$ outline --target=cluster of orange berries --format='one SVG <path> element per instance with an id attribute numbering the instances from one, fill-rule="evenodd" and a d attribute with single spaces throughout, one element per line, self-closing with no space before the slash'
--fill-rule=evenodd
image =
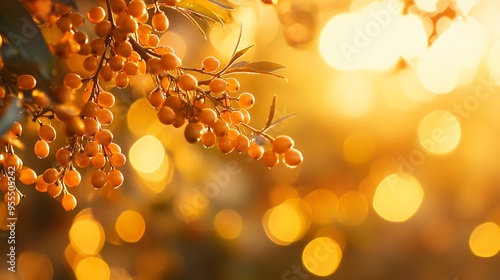
<path id="1" fill-rule="evenodd" d="M 161 45 L 159 36 L 169 28 L 169 19 L 160 8 L 185 9 L 176 6 L 177 0 L 155 1 L 149 6 L 142 0 L 106 0 L 106 7 L 95 6 L 88 10 L 85 16 L 59 3 L 42 28 L 52 53 L 65 60 L 75 55 L 84 56 L 83 67 L 87 72 L 88 77 L 82 77 L 83 73 L 68 73 L 63 76 L 61 84 L 53 88 L 52 101 L 42 92 L 36 89 L 36 79 L 30 75 L 20 75 L 14 85 L 20 90 L 32 90 L 31 99 L 23 101 L 24 110 L 39 126 L 38 134 L 39 138 L 34 147 L 35 155 L 40 158 L 46 158 L 50 152 L 50 144 L 58 136 L 51 122 L 58 121 L 63 122 L 63 132 L 67 139 L 66 145 L 56 150 L 55 157 L 57 165 L 47 169 L 39 176 L 31 169 L 22 166 L 22 161 L 14 154 L 11 140 L 21 135 L 22 127 L 18 122 L 13 125 L 3 143 L 6 148 L 0 159 L 3 165 L 15 165 L 18 179 L 25 185 L 34 184 L 36 189 L 53 197 L 63 194 L 62 205 L 67 211 L 76 207 L 76 200 L 69 190 L 80 185 L 82 178 L 77 168 L 85 168 L 92 165 L 95 169 L 90 178 L 90 184 L 97 189 L 108 185 L 114 188 L 120 187 L 124 180 L 123 175 L 117 168 L 127 163 L 119 145 L 113 142 L 113 133 L 106 128 L 113 122 L 112 108 L 116 101 L 109 89 L 113 87 L 124 88 L 138 75 L 148 75 L 152 77 L 157 87 L 145 97 L 156 111 L 159 122 L 179 128 L 183 127 L 186 140 L 190 143 L 200 142 L 207 148 L 217 146 L 222 153 L 238 152 L 247 154 L 250 158 L 261 159 L 268 168 L 276 166 L 281 158 L 288 167 L 296 167 L 303 161 L 302 155 L 294 146 L 294 141 L 288 136 L 273 137 L 266 133 L 270 126 L 259 130 L 250 126 L 251 115 L 249 111 L 255 103 L 255 97 L 249 92 L 238 93 L 241 83 L 226 72 L 230 65 L 223 67 L 218 59 L 212 56 L 206 57 L 199 68 L 185 68 L 172 47 Z M 90 36 L 77 28 L 83 27 L 86 20 L 93 24 L 95 36 Z M 9 182 L 4 169 L 0 176 L 0 189 L 4 191 L 5 184 Z M 7 89 L 0 85 L 0 96 L 5 102 Z M 58 31 L 59 36 L 54 36 L 54 30 Z M 17 190 L 18 198 L 23 195 Z M 82 98 L 76 98 L 80 93 Z"/>

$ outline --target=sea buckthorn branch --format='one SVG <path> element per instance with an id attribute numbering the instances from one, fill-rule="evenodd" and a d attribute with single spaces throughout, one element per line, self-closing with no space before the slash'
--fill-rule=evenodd
<path id="1" fill-rule="evenodd" d="M 116 188 L 123 184 L 124 178 L 118 168 L 126 163 L 126 158 L 118 144 L 114 143 L 113 134 L 107 127 L 114 121 L 111 109 L 115 103 L 115 96 L 109 89 L 115 87 L 119 89 L 127 87 L 132 79 L 140 75 L 149 75 L 156 87 L 145 97 L 157 113 L 157 117 L 161 123 L 183 129 L 186 140 L 191 143 L 201 142 L 207 148 L 217 146 L 222 153 L 238 152 L 247 154 L 254 159 L 261 159 L 268 168 L 276 166 L 281 158 L 288 167 L 297 167 L 303 160 L 300 152 L 294 148 L 294 141 L 288 136 L 271 136 L 268 131 L 280 120 L 273 122 L 276 101 L 274 97 L 267 124 L 260 130 L 250 125 L 251 116 L 250 111 L 256 101 L 252 93 L 240 92 L 240 84 L 233 74 L 269 74 L 283 79 L 274 72 L 286 67 L 277 63 L 245 61 L 241 59 L 253 46 L 239 50 L 241 33 L 229 62 L 223 68 L 216 57 L 210 56 L 203 59 L 199 68 L 184 66 L 172 47 L 159 44 L 159 35 L 167 31 L 170 23 L 162 8 L 174 9 L 190 19 L 205 37 L 203 30 L 193 18 L 200 19 L 208 24 L 218 23 L 224 26 L 224 21 L 230 19 L 224 12 L 232 8 L 219 1 L 203 3 L 210 6 L 187 5 L 185 1 L 155 1 L 148 5 L 142 0 L 106 0 L 106 7 L 94 6 L 86 14 L 86 19 L 94 25 L 95 38 L 78 29 L 84 24 L 85 16 L 59 3 L 42 26 L 45 35 L 49 39 L 49 48 L 53 54 L 63 60 L 69 59 L 77 54 L 85 57 L 82 65 L 86 72 L 92 74 L 82 78 L 79 73 L 70 72 L 63 75 L 62 84 L 54 87 L 51 101 L 45 93 L 36 89 L 36 80 L 30 75 L 18 76 L 15 87 L 3 82 L 10 93 L 20 90 L 32 90 L 32 100 L 23 100 L 24 111 L 39 125 L 38 132 L 39 140 L 35 143 L 34 152 L 40 159 L 49 156 L 50 143 L 56 139 L 57 133 L 51 122 L 62 122 L 67 143 L 58 149 L 55 154 L 57 165 L 47 169 L 40 175 L 18 162 L 11 145 L 20 134 L 18 122 L 13 125 L 5 142 L 6 152 L 1 154 L 2 171 L 6 166 L 15 165 L 19 172 L 18 177 L 23 184 L 34 184 L 36 189 L 53 197 L 62 196 L 62 205 L 67 211 L 76 207 L 76 199 L 71 193 L 71 189 L 80 185 L 82 180 L 79 170 L 92 165 L 95 169 L 90 178 L 90 185 L 98 190 L 106 185 Z M 51 37 L 53 32 L 63 34 L 56 40 Z M 74 97 L 82 95 L 81 101 Z M 153 13 L 150 20 L 148 10 Z"/>

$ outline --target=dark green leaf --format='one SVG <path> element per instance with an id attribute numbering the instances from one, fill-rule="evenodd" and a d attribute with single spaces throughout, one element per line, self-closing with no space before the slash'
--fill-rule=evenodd
<path id="1" fill-rule="evenodd" d="M 16 96 L 15 98 L 13 98 L 11 102 L 3 107 L 0 108 L 0 136 L 3 135 L 9 130 L 13 123 L 15 121 L 19 118 L 20 114 L 20 110 L 17 105 L 18 100 Z"/>

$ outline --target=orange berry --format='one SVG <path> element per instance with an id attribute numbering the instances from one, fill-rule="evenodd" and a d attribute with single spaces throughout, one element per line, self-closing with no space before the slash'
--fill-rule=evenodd
<path id="1" fill-rule="evenodd" d="M 90 72 L 93 72 L 97 70 L 99 64 L 99 60 L 95 56 L 91 55 L 86 58 L 85 58 L 83 62 L 83 66 L 85 69 L 86 70 Z"/>
<path id="2" fill-rule="evenodd" d="M 123 166 L 126 162 L 126 156 L 124 154 L 120 153 L 115 153 L 110 157 L 110 161 L 113 166 Z"/>
<path id="3" fill-rule="evenodd" d="M 68 165 L 71 160 L 71 153 L 67 148 L 61 147 L 63 148 L 58 149 L 55 156 L 57 162 L 60 166 L 64 167 Z"/>
<path id="4" fill-rule="evenodd" d="M 284 164 L 285 162 L 286 166 L 293 168 L 299 165 L 303 162 L 303 158 L 302 154 L 299 150 L 292 148 L 285 152 L 283 156 Z"/>
<path id="5" fill-rule="evenodd" d="M 248 124 L 250 121 L 251 120 L 251 116 L 249 112 L 245 109 L 240 109 L 240 111 L 243 115 L 243 117 L 244 117 L 242 122 L 245 124 Z"/>
<path id="6" fill-rule="evenodd" d="M 213 147 L 216 143 L 217 137 L 213 131 L 206 131 L 203 135 L 202 139 L 201 140 L 204 147 L 209 148 Z"/>
<path id="7" fill-rule="evenodd" d="M 100 124 L 106 126 L 104 125 L 108 125 L 112 123 L 114 118 L 113 115 L 113 114 L 109 109 L 103 108 L 101 109 L 99 109 L 99 110 L 96 117 Z"/>
<path id="8" fill-rule="evenodd" d="M 103 168 L 105 166 L 106 162 L 106 160 L 103 154 L 99 153 L 92 157 L 91 161 L 92 165 L 96 168 Z"/>
<path id="9" fill-rule="evenodd" d="M 157 112 L 157 116 L 160 122 L 166 125 L 170 125 L 174 123 L 176 119 L 176 115 L 173 109 L 169 107 L 163 107 Z"/>
<path id="10" fill-rule="evenodd" d="M 213 123 L 212 128 L 213 130 L 216 135 L 216 136 L 221 137 L 225 135 L 229 129 L 229 125 L 223 120 L 222 119 L 218 119 Z"/>
<path id="11" fill-rule="evenodd" d="M 47 192 L 47 190 L 48 184 L 43 180 L 43 176 L 41 175 L 39 175 L 36 180 L 35 183 L 35 189 L 40 192 Z"/>
<path id="12" fill-rule="evenodd" d="M 126 11 L 127 9 L 127 5 L 125 1 L 123 0 L 112 0 L 110 1 L 111 7 L 111 11 L 116 14 L 120 14 Z"/>
<path id="13" fill-rule="evenodd" d="M 219 78 L 215 78 L 210 82 L 209 87 L 210 91 L 215 94 L 220 94 L 224 92 L 227 88 L 227 82 L 223 79 Z"/>
<path id="14" fill-rule="evenodd" d="M 126 61 L 123 66 L 123 70 L 127 75 L 134 76 L 138 74 L 139 74 L 139 72 L 138 65 L 134 62 L 130 61 Z"/>
<path id="15" fill-rule="evenodd" d="M 133 50 L 132 45 L 128 42 L 123 42 L 119 44 L 118 45 L 116 48 L 116 53 L 120 56 L 124 58 L 127 58 L 131 56 Z"/>
<path id="16" fill-rule="evenodd" d="M 21 159 L 16 155 L 15 154 L 11 154 L 11 155 L 6 156 L 3 163 L 6 168 L 6 172 L 10 172 L 12 168 L 15 171 L 17 171 L 21 169 L 23 165 L 23 163 Z"/>
<path id="17" fill-rule="evenodd" d="M 216 114 L 215 110 L 214 110 L 210 108 L 205 108 L 201 110 L 198 116 L 199 121 L 205 125 L 209 126 L 213 124 L 217 118 L 217 114 Z"/>
<path id="18" fill-rule="evenodd" d="M 63 180 L 66 186 L 69 187 L 75 187 L 79 185 L 81 181 L 81 176 L 79 172 L 75 170 L 70 170 L 66 171 L 63 177 Z"/>
<path id="19" fill-rule="evenodd" d="M 99 145 L 98 143 L 94 141 L 89 141 L 91 142 L 87 142 L 84 148 L 84 154 L 89 157 L 93 157 L 97 155 L 99 152 Z"/>
<path id="20" fill-rule="evenodd" d="M 111 108 L 115 103 L 115 99 L 114 95 L 109 92 L 100 92 L 97 98 L 97 104 L 102 107 L 107 108 Z"/>
<path id="21" fill-rule="evenodd" d="M 199 141 L 202 137 L 203 136 L 204 128 L 203 124 L 202 124 L 198 122 L 196 123 L 189 123 L 185 128 L 184 134 L 186 139 L 189 143 L 195 143 Z"/>
<path id="22" fill-rule="evenodd" d="M 293 139 L 291 137 L 283 135 L 276 137 L 272 144 L 272 147 L 273 151 L 279 154 L 283 154 L 284 153 L 293 147 L 294 143 Z"/>
<path id="23" fill-rule="evenodd" d="M 236 151 L 239 153 L 245 152 L 249 150 L 250 144 L 250 142 L 248 138 L 244 135 L 238 135 L 236 139 L 235 146 Z"/>
<path id="24" fill-rule="evenodd" d="M 88 118 L 95 118 L 97 115 L 99 111 L 99 107 L 98 107 L 97 103 L 96 103 L 92 101 L 87 101 L 89 102 L 84 103 L 81 109 L 81 110 L 80 114 L 85 117 Z"/>
<path id="25" fill-rule="evenodd" d="M 83 85 L 81 77 L 77 74 L 73 73 L 70 73 L 66 74 L 63 80 L 63 84 L 69 89 L 73 89 L 75 90 L 79 89 Z"/>
<path id="26" fill-rule="evenodd" d="M 227 86 L 227 90 L 230 92 L 235 92 L 239 90 L 240 89 L 240 85 L 239 81 L 235 78 L 229 77 L 231 78 L 226 78 Z"/>
<path id="27" fill-rule="evenodd" d="M 96 120 L 91 118 L 86 118 L 83 120 L 84 126 L 84 136 L 91 137 L 92 137 L 98 132 L 99 128 L 98 124 Z"/>
<path id="28" fill-rule="evenodd" d="M 116 188 L 120 187 L 123 184 L 124 180 L 123 174 L 118 170 L 114 169 L 109 172 L 107 176 L 107 182 L 111 187 Z"/>
<path id="29" fill-rule="evenodd" d="M 18 122 L 14 122 L 10 128 L 8 132 L 9 134 L 12 138 L 16 138 L 22 135 L 22 125 Z"/>
<path id="30" fill-rule="evenodd" d="M 101 37 L 105 37 L 111 32 L 112 28 L 110 21 L 106 20 L 103 20 L 95 25 L 94 30 L 97 36 Z"/>
<path id="31" fill-rule="evenodd" d="M 244 119 L 244 114 L 239 111 L 233 111 L 232 113 L 231 111 L 230 119 L 231 123 L 235 124 L 237 125 L 242 123 Z"/>
<path id="32" fill-rule="evenodd" d="M 146 8 L 146 4 L 141 0 L 132 0 L 128 5 L 128 7 L 127 12 L 132 16 L 136 18 L 140 18 L 141 17 L 147 12 Z"/>
<path id="33" fill-rule="evenodd" d="M 275 167 L 279 162 L 279 157 L 277 153 L 276 153 L 272 150 L 269 150 L 265 151 L 262 157 L 263 162 L 266 167 L 271 168 Z"/>
<path id="34" fill-rule="evenodd" d="M 17 78 L 17 83 L 16 81 L 17 87 L 21 90 L 29 90 L 33 89 L 36 85 L 36 81 L 34 77 L 31 75 L 22 75 Z"/>
<path id="35" fill-rule="evenodd" d="M 54 168 L 50 168 L 46 170 L 45 171 L 43 174 L 43 180 L 48 184 L 52 184 L 56 182 L 58 180 L 59 176 L 59 172 Z"/>
<path id="36" fill-rule="evenodd" d="M 240 107 L 241 108 L 245 109 L 249 109 L 254 105 L 255 101 L 255 97 L 250 93 L 242 93 L 238 98 L 238 104 Z"/>
<path id="37" fill-rule="evenodd" d="M 76 198 L 71 194 L 70 193 L 66 193 L 63 197 L 61 202 L 63 207 L 66 211 L 70 211 L 76 208 L 77 202 Z"/>
<path id="38" fill-rule="evenodd" d="M 19 171 L 19 180 L 25 185 L 29 185 L 34 184 L 37 178 L 37 174 L 36 173 L 33 169 L 25 167 Z"/>
<path id="39" fill-rule="evenodd" d="M 166 99 L 164 94 L 161 88 L 157 88 L 155 89 L 149 93 L 148 98 L 148 100 L 151 105 L 152 106 L 156 108 L 162 106 Z"/>
<path id="40" fill-rule="evenodd" d="M 160 74 L 163 71 L 162 64 L 160 59 L 155 57 L 152 57 L 148 59 L 146 63 L 146 72 L 152 75 L 156 76 Z"/>
<path id="41" fill-rule="evenodd" d="M 219 67 L 220 65 L 220 61 L 216 58 L 212 56 L 207 56 L 202 62 L 202 66 L 204 70 L 208 72 L 212 72 L 216 71 Z"/>
<path id="42" fill-rule="evenodd" d="M 54 184 L 48 184 L 47 190 L 47 194 L 52 197 L 56 197 L 60 195 L 62 191 L 62 186 L 58 184 L 52 183 Z"/>
<path id="43" fill-rule="evenodd" d="M 82 168 L 83 168 L 89 165 L 90 161 L 90 157 L 89 157 L 82 152 L 76 152 L 75 157 L 75 161 L 76 165 Z"/>
<path id="44" fill-rule="evenodd" d="M 225 135 L 220 138 L 219 139 L 218 143 L 218 147 L 220 151 L 226 154 L 232 152 L 235 147 L 235 140 L 229 136 L 227 135 Z"/>
<path id="45" fill-rule="evenodd" d="M 92 186 L 97 189 L 105 186 L 107 182 L 107 175 L 104 171 L 100 170 L 95 170 L 91 175 L 91 180 L 90 178 L 91 184 Z"/>
<path id="46" fill-rule="evenodd" d="M 107 146 L 111 143 L 113 139 L 113 135 L 110 130 L 105 129 L 101 129 L 103 130 L 98 131 L 95 136 L 95 140 L 98 144 L 102 145 Z"/>
<path id="47" fill-rule="evenodd" d="M 182 65 L 182 61 L 181 60 L 178 56 L 173 53 L 166 53 L 161 56 L 161 63 L 163 68 L 168 71 L 171 71 L 176 69 Z"/>
<path id="48" fill-rule="evenodd" d="M 178 85 L 182 90 L 186 91 L 190 91 L 195 90 L 198 86 L 198 82 L 196 78 L 193 75 L 189 74 L 184 74 L 178 77 Z"/>
<path id="49" fill-rule="evenodd" d="M 129 75 L 124 72 L 119 72 L 115 77 L 115 83 L 117 87 L 117 88 L 121 89 L 127 87 L 129 84 L 130 80 L 128 76 Z"/>
<path id="50" fill-rule="evenodd" d="M 161 11 L 158 11 L 153 15 L 151 24 L 155 31 L 160 32 L 160 33 L 164 32 L 168 29 L 169 25 L 169 21 L 167 16 Z"/>
<path id="51" fill-rule="evenodd" d="M 257 160 L 261 158 L 263 158 L 262 157 L 264 153 L 264 148 L 254 142 L 251 142 L 249 147 L 248 152 L 249 157 Z"/>
<path id="52" fill-rule="evenodd" d="M 90 22 L 95 24 L 100 22 L 105 19 L 106 14 L 105 10 L 102 8 L 98 6 L 93 6 L 87 13 L 87 17 Z"/>
<path id="53" fill-rule="evenodd" d="M 35 143 L 34 147 L 34 151 L 35 155 L 39 158 L 43 158 L 47 157 L 50 151 L 50 150 L 49 146 L 47 142 L 43 140 L 39 140 Z"/>

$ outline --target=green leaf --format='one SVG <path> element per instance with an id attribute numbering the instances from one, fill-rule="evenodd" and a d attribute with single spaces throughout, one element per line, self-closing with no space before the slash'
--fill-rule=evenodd
<path id="1" fill-rule="evenodd" d="M 228 2 L 224 0 L 210 0 L 208 1 L 224 9 L 228 10 L 232 10 L 233 8 L 234 7 L 230 6 Z"/>
<path id="2" fill-rule="evenodd" d="M 0 107 L 0 136 L 3 135 L 9 130 L 13 123 L 15 121 L 19 118 L 20 114 L 20 110 L 17 105 L 18 101 L 17 97 L 14 97 L 9 104 L 5 105 L 2 107 Z"/>
<path id="3" fill-rule="evenodd" d="M 224 23 L 221 18 L 217 17 L 219 16 L 211 10 L 203 6 L 196 6 L 196 10 L 192 7 L 183 7 L 185 10 L 187 12 L 195 15 L 202 19 L 207 19 L 220 24 L 224 27 Z"/>
<path id="4" fill-rule="evenodd" d="M 293 116 L 297 115 L 297 113 L 292 113 L 280 118 L 277 120 L 273 122 L 264 130 L 261 132 L 265 132 L 269 130 L 273 127 L 280 123 L 281 122 Z"/>
<path id="5" fill-rule="evenodd" d="M 245 67 L 246 68 L 251 68 L 257 71 L 267 72 L 271 73 L 281 69 L 285 69 L 287 67 L 285 66 L 277 63 L 265 61 L 257 61 L 259 62 L 254 62 L 246 64 Z"/>

